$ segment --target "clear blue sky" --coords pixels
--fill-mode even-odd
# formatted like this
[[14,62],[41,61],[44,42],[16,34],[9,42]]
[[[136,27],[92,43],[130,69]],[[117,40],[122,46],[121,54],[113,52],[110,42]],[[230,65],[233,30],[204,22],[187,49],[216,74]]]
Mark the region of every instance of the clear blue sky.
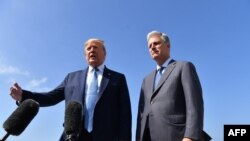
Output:
[[[195,0],[182,1],[174,0],[91,0],[18,0],[0,0],[0,7],[0,124],[2,124],[17,107],[9,95],[9,89],[15,80],[25,89],[36,91],[48,91],[57,86],[69,72],[85,68],[87,65],[84,58],[82,45],[88,38],[97,37],[104,40],[108,51],[106,62],[107,67],[116,70],[125,74],[129,88],[133,113],[133,141],[134,137],[139,93],[143,78],[156,67],[155,62],[151,60],[146,43],[146,34],[153,30],[159,30],[168,34],[171,40],[171,57],[177,60],[188,60],[195,64],[202,85],[205,110],[204,119],[204,129],[212,136],[214,141],[223,141],[223,124],[250,124],[250,65],[249,61],[250,35],[250,0],[211,0],[207,1]],[[63,130],[64,102],[54,106],[40,109],[38,114],[20,136],[10,136],[7,141],[44,141],[57,141]],[[1,139],[6,133],[1,126],[0,131]]]

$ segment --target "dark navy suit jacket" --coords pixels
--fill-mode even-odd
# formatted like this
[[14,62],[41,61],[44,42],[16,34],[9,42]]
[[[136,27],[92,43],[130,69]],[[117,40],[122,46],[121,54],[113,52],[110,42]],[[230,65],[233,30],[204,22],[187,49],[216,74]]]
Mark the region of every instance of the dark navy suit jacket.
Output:
[[[94,111],[93,132],[94,141],[119,141],[117,140],[131,141],[131,125],[132,127],[131,118],[131,107],[129,93],[125,76],[122,74],[111,70],[105,67],[100,87],[100,98],[97,103]],[[64,100],[66,105],[71,101],[77,101],[83,105],[85,100],[85,87],[86,79],[88,68],[87,69],[70,73],[67,75],[62,83],[52,91],[44,93],[31,92],[23,89],[23,100],[30,98],[38,101],[41,107],[51,106],[56,104]],[[64,141],[64,134],[59,141]],[[83,121],[84,119],[84,110],[83,112]],[[82,127],[84,128],[84,124]]]

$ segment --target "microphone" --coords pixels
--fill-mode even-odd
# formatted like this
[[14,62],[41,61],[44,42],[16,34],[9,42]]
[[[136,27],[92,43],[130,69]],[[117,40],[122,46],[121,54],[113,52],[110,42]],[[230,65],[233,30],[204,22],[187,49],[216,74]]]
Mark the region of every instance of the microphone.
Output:
[[64,125],[64,129],[67,136],[66,141],[77,141],[78,135],[81,129],[82,125],[82,105],[78,102],[74,101],[70,101],[67,106],[65,112]]
[[26,99],[28,100],[23,101],[15,111],[10,115],[8,119],[4,122],[3,127],[7,133],[1,141],[5,141],[9,135],[13,135],[17,136],[21,134],[25,129],[38,112],[39,110],[39,103],[31,99]]

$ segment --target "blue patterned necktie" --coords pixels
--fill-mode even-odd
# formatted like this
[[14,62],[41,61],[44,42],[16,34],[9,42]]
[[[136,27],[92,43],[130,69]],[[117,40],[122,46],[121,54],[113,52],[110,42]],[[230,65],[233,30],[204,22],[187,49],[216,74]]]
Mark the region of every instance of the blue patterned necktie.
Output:
[[155,79],[154,87],[154,91],[155,90],[160,80],[163,73],[163,70],[166,68],[164,67],[160,67],[157,71]]
[[92,125],[93,127],[93,119],[94,109],[98,99],[98,84],[97,73],[98,69],[96,68],[94,68],[90,74],[90,83],[87,89],[86,97],[85,116],[85,129],[89,132],[91,132],[93,128]]

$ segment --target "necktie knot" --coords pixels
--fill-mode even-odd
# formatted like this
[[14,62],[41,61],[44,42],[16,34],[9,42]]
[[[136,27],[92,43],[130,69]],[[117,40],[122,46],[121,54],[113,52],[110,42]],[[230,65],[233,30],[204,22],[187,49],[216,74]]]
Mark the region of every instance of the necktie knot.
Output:
[[100,70],[96,67],[92,69],[92,72],[96,73],[97,72]]
[[94,76],[94,79],[97,79],[97,72],[100,70],[96,67],[92,69],[92,72]]
[[163,70],[166,68],[162,66],[161,67],[157,69],[157,73],[156,73],[154,85],[154,89],[157,87],[158,83],[160,80],[163,73]]
[[162,75],[163,74],[163,70],[166,68],[162,66],[158,69],[158,72]]
[[93,68],[94,71],[98,71],[98,68],[96,67]]

